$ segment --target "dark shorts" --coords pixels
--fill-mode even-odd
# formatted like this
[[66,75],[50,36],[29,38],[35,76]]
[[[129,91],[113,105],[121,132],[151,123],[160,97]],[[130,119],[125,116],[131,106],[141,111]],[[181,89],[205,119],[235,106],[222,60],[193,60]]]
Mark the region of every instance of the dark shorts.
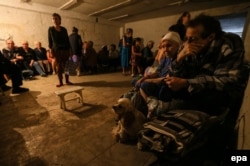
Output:
[[172,98],[172,91],[168,88],[166,84],[164,83],[157,84],[148,82],[143,82],[140,87],[146,94],[147,96],[151,96],[155,97],[160,100],[165,101],[170,101]]

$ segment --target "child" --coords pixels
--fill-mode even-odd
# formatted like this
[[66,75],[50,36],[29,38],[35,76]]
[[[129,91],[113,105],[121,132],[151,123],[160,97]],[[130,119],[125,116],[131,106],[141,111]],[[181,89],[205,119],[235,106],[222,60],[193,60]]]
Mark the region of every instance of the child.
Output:
[[132,48],[131,63],[132,67],[131,69],[132,73],[131,76],[134,77],[135,77],[135,70],[137,69],[139,76],[142,76],[142,62],[143,58],[142,60],[141,45],[141,40],[140,38],[136,38],[134,41]]

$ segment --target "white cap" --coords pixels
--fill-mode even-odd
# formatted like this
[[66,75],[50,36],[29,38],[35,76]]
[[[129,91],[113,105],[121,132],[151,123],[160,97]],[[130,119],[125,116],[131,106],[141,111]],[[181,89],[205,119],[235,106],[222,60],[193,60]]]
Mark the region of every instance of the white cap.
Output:
[[162,39],[162,42],[164,40],[168,40],[173,41],[177,43],[179,46],[181,44],[181,40],[179,34],[177,32],[173,32],[171,31],[167,33]]

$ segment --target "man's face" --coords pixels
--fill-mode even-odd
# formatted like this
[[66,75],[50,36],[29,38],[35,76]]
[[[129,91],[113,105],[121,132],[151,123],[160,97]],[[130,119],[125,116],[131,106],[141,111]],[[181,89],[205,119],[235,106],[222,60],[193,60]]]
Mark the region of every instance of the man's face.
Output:
[[185,45],[186,44],[199,44],[200,48],[199,46],[199,51],[197,52],[200,52],[209,46],[210,42],[214,39],[214,35],[212,34],[205,38],[202,38],[202,35],[204,31],[204,27],[201,25],[199,25],[195,27],[188,27],[186,31]]
[[23,50],[24,48],[25,50],[28,49],[29,45],[27,42],[26,42],[22,43]]
[[7,48],[10,49],[14,48],[14,42],[11,40],[7,40],[6,45],[7,43]]
[[148,48],[152,49],[154,45],[152,42],[148,42],[148,44],[147,42]]
[[37,48],[41,48],[41,44],[42,43],[38,42],[35,44]]

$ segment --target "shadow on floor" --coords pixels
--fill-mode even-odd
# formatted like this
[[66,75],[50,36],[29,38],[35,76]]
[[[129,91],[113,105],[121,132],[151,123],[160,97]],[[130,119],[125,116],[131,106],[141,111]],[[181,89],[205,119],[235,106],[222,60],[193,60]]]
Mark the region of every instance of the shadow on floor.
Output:
[[[33,96],[28,92],[21,95],[11,97],[7,95],[1,97],[1,102],[5,105],[0,107],[1,112],[0,117],[1,121],[0,122],[0,129],[1,133],[0,144],[0,165],[7,165],[16,166],[20,165],[29,166],[33,165],[42,166],[46,166],[48,165],[44,160],[40,158],[35,156],[31,156],[26,146],[26,141],[23,136],[21,131],[26,131],[27,135],[29,135],[27,128],[30,127],[41,124],[44,120],[48,118],[49,115],[47,110],[39,105],[35,100]],[[25,98],[31,105],[27,105],[27,103],[21,101]],[[30,134],[30,138],[32,137]]]
[[128,81],[121,81],[115,82],[99,81],[92,81],[88,82],[76,83],[74,85],[84,86],[97,87],[132,87],[132,85],[128,84]]
[[[73,113],[78,117],[82,119],[82,118],[86,118],[93,115],[98,113],[99,112],[100,112],[107,108],[107,106],[101,104],[99,105],[87,103],[84,103],[80,106],[74,106],[73,110],[72,108],[71,110],[70,106],[69,107],[70,109],[66,111],[69,111],[67,112]],[[69,104],[73,105],[75,104],[69,103]]]

